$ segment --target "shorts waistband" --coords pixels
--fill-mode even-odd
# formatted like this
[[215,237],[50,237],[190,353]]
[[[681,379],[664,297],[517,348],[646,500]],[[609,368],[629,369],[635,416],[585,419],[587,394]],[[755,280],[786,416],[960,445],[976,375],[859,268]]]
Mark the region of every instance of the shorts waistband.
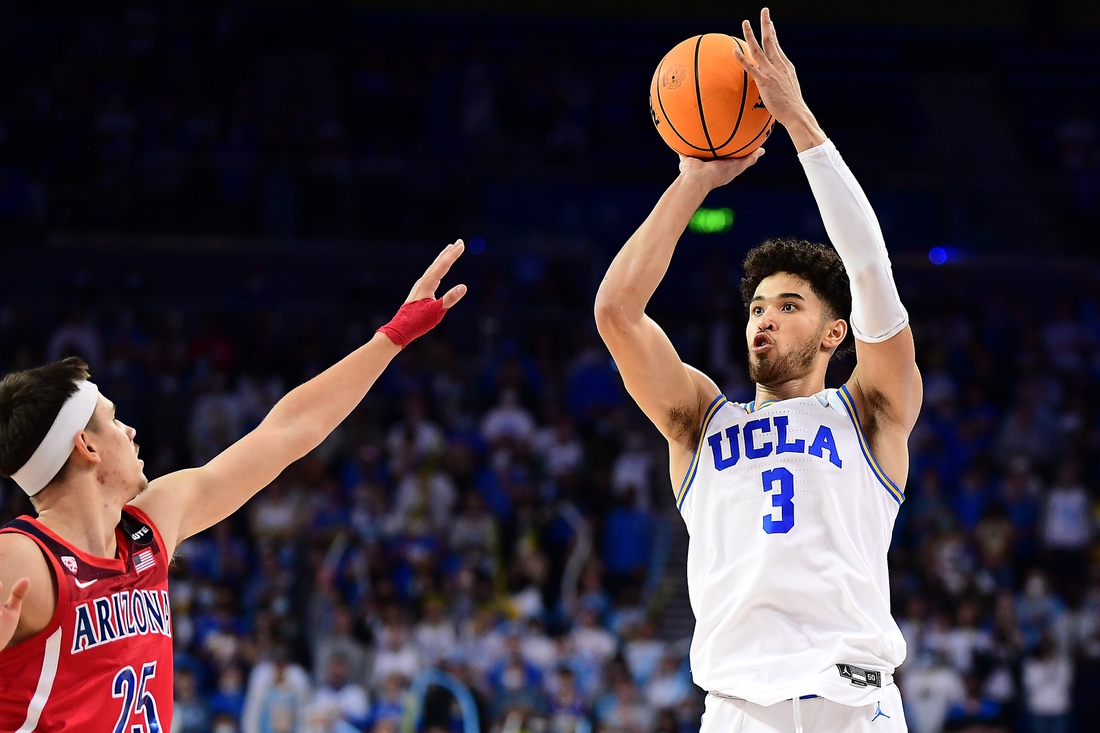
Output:
[[[893,673],[868,669],[849,664],[837,663],[836,666],[839,676],[850,681],[853,686],[883,688],[894,684]],[[731,700],[744,701],[744,699],[712,690],[708,693],[717,697]],[[820,694],[799,695],[800,700],[819,698]],[[794,697],[786,699],[793,701]]]

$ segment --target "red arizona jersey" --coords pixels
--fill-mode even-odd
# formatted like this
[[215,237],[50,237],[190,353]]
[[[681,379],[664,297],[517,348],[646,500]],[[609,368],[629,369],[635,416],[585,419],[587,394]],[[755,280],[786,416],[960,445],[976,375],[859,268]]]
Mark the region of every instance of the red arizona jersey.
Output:
[[173,649],[167,578],[169,559],[158,531],[144,513],[128,505],[116,530],[118,555],[116,559],[96,558],[76,549],[31,517],[21,517],[0,530],[30,536],[42,549],[58,582],[57,608],[48,626],[34,637],[0,652],[0,733],[75,731],[91,733],[169,733],[173,702]]

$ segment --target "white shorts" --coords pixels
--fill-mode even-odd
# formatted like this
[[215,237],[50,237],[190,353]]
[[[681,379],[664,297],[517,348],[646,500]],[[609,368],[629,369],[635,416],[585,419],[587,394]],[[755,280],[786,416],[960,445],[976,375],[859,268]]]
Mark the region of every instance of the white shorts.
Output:
[[900,693],[896,685],[890,684],[882,690],[882,699],[872,704],[857,707],[845,705],[819,697],[799,700],[798,705],[802,728],[797,727],[794,701],[787,700],[766,707],[743,700],[708,694],[702,719],[700,733],[829,733],[840,731],[847,733],[908,733]]

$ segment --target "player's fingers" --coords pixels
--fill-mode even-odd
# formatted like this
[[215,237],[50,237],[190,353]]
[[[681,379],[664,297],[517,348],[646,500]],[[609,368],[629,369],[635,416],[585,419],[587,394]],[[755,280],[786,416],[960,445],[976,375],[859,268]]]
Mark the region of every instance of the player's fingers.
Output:
[[766,56],[748,20],[744,20],[742,26],[746,42],[749,48],[750,53],[758,63],[763,60]]
[[[30,581],[26,578],[22,578],[14,584],[5,605],[9,609],[16,612],[20,610],[22,601],[29,589]],[[0,593],[2,593],[3,587],[0,583]]]
[[733,49],[734,57],[746,72],[755,79],[759,70],[754,60],[748,57],[744,52],[740,45],[735,43]]
[[751,167],[764,155],[764,148],[759,148],[759,149],[745,157],[737,159],[741,162],[740,172],[744,172],[747,168]]
[[778,58],[778,43],[774,26],[771,19],[769,9],[766,7],[761,10],[761,37],[763,50],[769,59],[774,60]]
[[451,266],[464,251],[464,243],[458,239],[455,243],[447,245],[425,273],[425,279],[432,279],[437,280],[442,278],[449,270]]
[[456,240],[456,242],[445,246],[429,266],[425,273],[426,276],[438,268],[446,263],[452,262],[456,256],[455,253],[456,248],[462,245],[462,240]]
[[444,309],[449,309],[459,301],[467,292],[467,287],[463,284],[459,284],[449,290],[443,297],[443,305]]

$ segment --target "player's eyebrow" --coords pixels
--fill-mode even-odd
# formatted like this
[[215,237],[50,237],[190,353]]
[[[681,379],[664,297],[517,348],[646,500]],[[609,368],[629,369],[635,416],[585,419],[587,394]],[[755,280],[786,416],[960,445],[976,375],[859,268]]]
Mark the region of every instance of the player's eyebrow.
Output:
[[[800,293],[788,292],[786,293],[781,293],[776,296],[776,299],[796,299],[804,301],[806,300]],[[761,295],[756,295],[751,299],[750,303],[765,300],[765,297]]]

